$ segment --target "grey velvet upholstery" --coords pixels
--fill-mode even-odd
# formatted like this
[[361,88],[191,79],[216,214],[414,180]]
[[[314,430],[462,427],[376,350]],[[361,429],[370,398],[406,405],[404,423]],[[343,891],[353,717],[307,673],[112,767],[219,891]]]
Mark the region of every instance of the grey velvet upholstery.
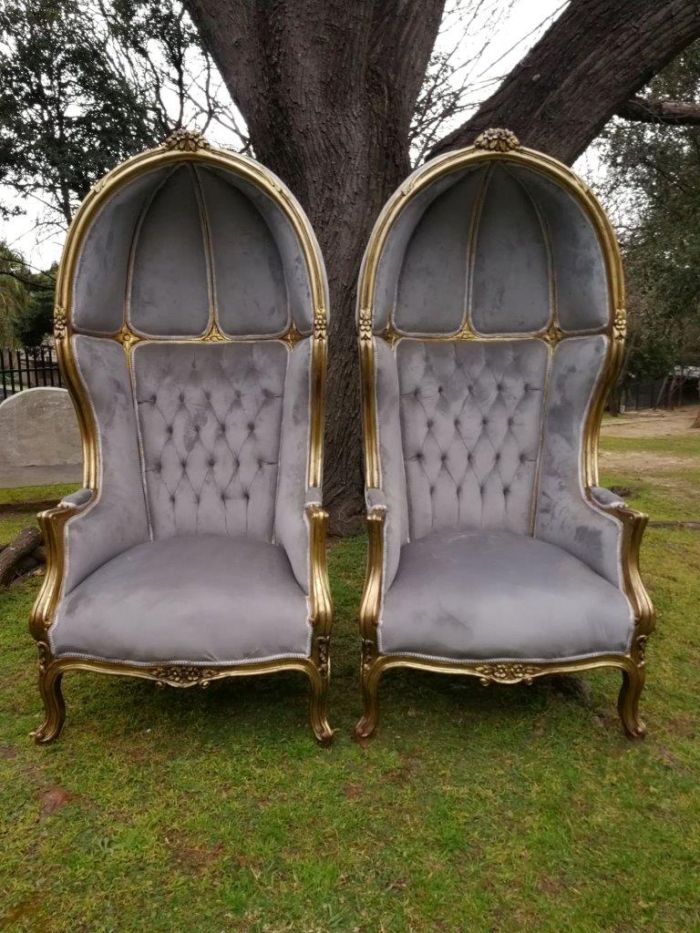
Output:
[[246,537],[236,538],[212,534],[180,535],[135,546],[106,562],[66,596],[49,633],[54,653],[86,656],[134,662],[187,661],[225,664],[286,656],[308,656],[311,630],[305,596],[292,575],[286,555],[280,547]]
[[634,627],[630,607],[623,593],[563,549],[528,536],[501,531],[466,530],[434,533],[404,546],[399,571],[386,599],[380,629],[380,648],[387,654],[416,654],[453,660],[516,659],[547,660],[626,651]]
[[424,167],[402,187],[405,197],[377,247],[376,276],[371,301],[380,489],[367,489],[367,506],[385,508],[384,561],[378,639],[381,652],[463,660],[572,658],[628,650],[633,620],[621,569],[622,522],[608,511],[617,501],[599,490],[586,490],[583,468],[586,420],[609,356],[613,315],[609,271],[592,213],[553,176],[507,157],[458,168],[423,186]]
[[[63,503],[78,510],[65,524],[66,567],[59,605],[49,634],[54,652],[144,664],[157,661],[225,664],[282,657],[308,657],[311,649],[309,528],[305,507],[321,503],[321,489],[308,486],[311,424],[311,362],[314,309],[309,268],[299,233],[280,205],[284,202],[232,171],[205,166],[199,161],[179,160],[127,182],[112,194],[89,225],[77,260],[73,291],[71,348],[97,437],[97,487],[68,497]],[[295,343],[281,339],[294,323],[303,337]],[[125,327],[135,336],[125,346],[113,338]]]

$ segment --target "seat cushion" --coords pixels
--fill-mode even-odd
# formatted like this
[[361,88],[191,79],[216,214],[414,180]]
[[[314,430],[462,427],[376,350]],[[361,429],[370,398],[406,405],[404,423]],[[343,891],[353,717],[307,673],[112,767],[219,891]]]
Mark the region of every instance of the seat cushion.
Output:
[[627,650],[633,627],[632,609],[623,593],[566,551],[540,540],[501,531],[468,530],[457,532],[438,532],[403,546],[397,575],[386,596],[379,632],[380,650],[386,654],[411,654],[455,660],[514,659],[546,660],[570,658]]
[[63,599],[49,634],[55,655],[80,655],[133,662],[181,662],[232,663],[292,656],[309,657],[311,632],[306,597],[293,576],[288,559],[280,546],[250,539],[210,534],[180,536],[136,545],[98,568]]

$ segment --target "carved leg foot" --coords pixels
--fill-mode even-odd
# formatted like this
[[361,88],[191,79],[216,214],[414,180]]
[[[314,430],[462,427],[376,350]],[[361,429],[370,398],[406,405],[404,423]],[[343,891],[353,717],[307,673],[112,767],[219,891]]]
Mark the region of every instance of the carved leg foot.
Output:
[[327,716],[327,702],[329,683],[328,672],[316,670],[310,674],[311,685],[310,720],[311,727],[318,742],[324,746],[329,746],[332,742],[334,732],[331,728]]
[[46,669],[40,671],[39,680],[39,687],[45,710],[45,719],[43,724],[31,734],[35,743],[40,745],[52,743],[59,736],[65,722],[65,705],[61,689],[62,673],[53,665],[49,664]]
[[646,733],[646,727],[639,717],[639,700],[643,689],[645,678],[644,666],[636,666],[623,670],[623,681],[618,700],[618,710],[622,724],[627,735],[633,739],[639,739],[644,737]]
[[364,714],[355,727],[354,734],[357,739],[367,739],[373,735],[377,727],[379,716],[379,683],[381,675],[381,669],[375,659],[374,663],[367,664],[363,663],[361,670],[362,689],[364,708]]

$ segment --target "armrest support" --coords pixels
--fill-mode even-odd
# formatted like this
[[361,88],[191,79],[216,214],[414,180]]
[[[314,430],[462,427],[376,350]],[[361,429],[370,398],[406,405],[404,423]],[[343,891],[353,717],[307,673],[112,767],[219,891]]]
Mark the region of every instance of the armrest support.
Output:
[[43,641],[50,625],[59,599],[63,582],[66,559],[66,550],[64,530],[68,520],[81,514],[92,501],[93,493],[91,489],[81,489],[63,498],[54,508],[39,513],[38,520],[47,553],[47,568],[41,590],[33,608],[30,619],[30,632],[36,640]]
[[386,517],[386,505],[382,504],[383,494],[381,490],[368,489],[366,495],[369,508],[367,518],[368,544],[367,568],[360,610],[360,628],[363,639],[376,640],[376,626],[378,625],[383,593],[384,561],[384,540]]
[[332,605],[327,566],[326,544],[329,515],[316,501],[305,505],[305,514],[309,528],[309,593],[311,622],[317,636],[326,636],[330,634],[332,619]]
[[653,606],[641,578],[639,567],[640,547],[644,531],[648,522],[648,516],[627,506],[622,498],[609,490],[598,486],[586,487],[586,497],[590,504],[599,511],[615,518],[621,523],[620,554],[623,588],[633,608],[636,628],[636,638],[646,638],[654,628],[655,614]]

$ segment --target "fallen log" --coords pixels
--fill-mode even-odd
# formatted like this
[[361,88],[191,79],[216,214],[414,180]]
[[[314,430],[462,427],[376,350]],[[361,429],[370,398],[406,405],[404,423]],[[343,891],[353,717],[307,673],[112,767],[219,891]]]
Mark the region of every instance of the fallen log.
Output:
[[14,540],[0,551],[0,586],[7,586],[21,571],[20,566],[24,558],[32,554],[42,543],[42,536],[38,528],[31,526],[21,530]]

